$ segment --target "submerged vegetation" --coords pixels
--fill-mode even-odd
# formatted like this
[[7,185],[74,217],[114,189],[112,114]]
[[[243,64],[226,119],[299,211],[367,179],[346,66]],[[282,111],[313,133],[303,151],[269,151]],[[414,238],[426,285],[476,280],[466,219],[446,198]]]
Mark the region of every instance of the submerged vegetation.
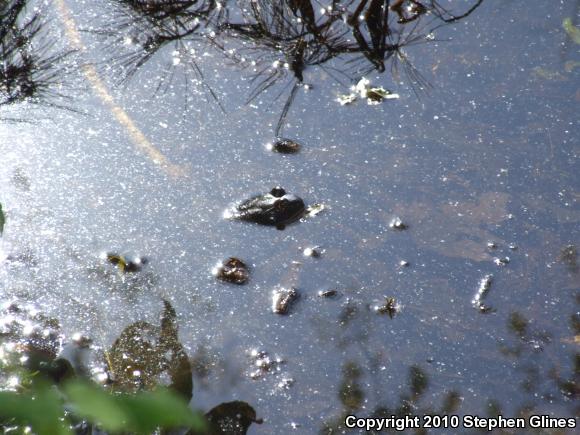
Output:
[[192,398],[193,387],[191,363],[178,337],[175,309],[165,300],[159,326],[140,321],[127,326],[109,349],[101,353],[102,360],[99,364],[86,358],[92,347],[92,340],[76,335],[66,345],[58,320],[47,317],[32,306],[26,306],[13,303],[3,306],[0,327],[0,430],[7,432],[21,431],[28,427],[40,435],[79,434],[90,433],[94,429],[112,433],[127,432],[145,434],[153,432],[158,428],[187,428],[190,435],[237,433],[244,434],[252,423],[260,423],[253,408],[245,402],[237,401],[223,403],[206,413],[205,417],[199,412],[193,412],[188,405]]
[[567,34],[570,38],[575,44],[580,44],[580,29],[576,26],[573,23],[571,18],[566,18],[563,22],[563,27]]

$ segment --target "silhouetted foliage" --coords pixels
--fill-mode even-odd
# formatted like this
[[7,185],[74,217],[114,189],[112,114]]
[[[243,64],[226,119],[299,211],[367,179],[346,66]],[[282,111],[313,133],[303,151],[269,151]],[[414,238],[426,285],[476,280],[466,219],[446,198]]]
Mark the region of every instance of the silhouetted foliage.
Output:
[[[344,79],[350,83],[373,71],[386,72],[386,62],[391,62],[390,72],[397,77],[402,70],[417,95],[431,86],[415,67],[403,49],[408,46],[433,41],[432,32],[438,27],[469,16],[483,1],[476,1],[466,12],[456,16],[434,1],[351,0],[347,1],[330,0],[321,4],[307,0],[251,0],[218,2],[210,1],[112,0],[120,12],[120,17],[101,32],[130,47],[128,54],[116,55],[115,62],[121,66],[123,80],[129,79],[148,61],[165,47],[171,47],[171,57],[168,52],[165,57],[169,79],[184,65],[193,75],[193,82],[206,88],[218,102],[218,97],[207,83],[196,59],[203,52],[210,49],[224,56],[234,66],[246,72],[252,86],[247,102],[251,102],[264,92],[280,84],[275,100],[288,92],[275,132],[276,137],[280,134],[291,106],[301,88],[305,86],[305,73],[312,68],[320,68],[340,82]],[[424,17],[429,17],[428,22],[423,23]]]
[[57,105],[54,101],[50,101],[50,97],[62,96],[58,88],[65,70],[61,63],[70,53],[54,53],[52,49],[53,42],[42,33],[43,21],[39,11],[27,15],[27,0],[5,0],[0,3],[0,106],[26,101],[39,104]]

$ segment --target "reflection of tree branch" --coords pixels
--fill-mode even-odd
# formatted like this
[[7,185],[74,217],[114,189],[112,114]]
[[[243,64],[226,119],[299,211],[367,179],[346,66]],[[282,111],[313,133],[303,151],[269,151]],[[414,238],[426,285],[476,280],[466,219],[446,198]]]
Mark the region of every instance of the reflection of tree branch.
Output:
[[[438,17],[440,19],[446,23],[452,23],[460,20],[469,16],[482,4],[484,0],[477,0],[475,4],[463,14],[454,16],[438,4],[438,2],[434,0],[431,0],[432,10]],[[448,18],[444,18],[444,14],[451,16]]]
[[[419,2],[414,0],[396,0],[390,7],[390,9],[396,12],[399,17],[398,23],[402,24],[406,24],[414,21],[418,19],[427,12],[427,8]],[[410,6],[404,7],[406,1],[410,2]],[[410,15],[406,14],[409,13]]]
[[[309,67],[326,63],[341,52],[335,48],[343,45],[342,39],[345,33],[336,32],[334,25],[341,16],[335,15],[326,15],[317,20],[311,2],[307,1],[290,0],[278,2],[261,1],[250,3],[243,17],[244,22],[238,23],[226,22],[221,30],[235,40],[243,41],[239,50],[242,54],[226,52],[226,55],[238,65],[244,68],[251,67],[256,70],[251,82],[257,82],[249,97],[248,102],[275,85],[290,72],[294,77],[294,83],[284,106],[275,130],[276,137],[280,134],[290,108],[304,79],[304,71]],[[253,57],[251,62],[245,62],[245,53]]]
[[[126,15],[113,25],[132,40],[134,51],[117,58],[124,71],[124,80],[129,79],[158,52],[169,44],[180,57],[173,61],[188,63],[190,72],[199,79],[217,101],[217,97],[207,84],[189,43],[209,43],[237,67],[253,71],[249,77],[252,87],[247,102],[251,101],[292,75],[294,83],[283,88],[278,97],[290,90],[275,130],[279,134],[304,79],[304,73],[308,68],[319,67],[328,72],[336,70],[352,81],[371,71],[385,72],[385,61],[392,61],[390,71],[396,77],[400,71],[408,78],[415,93],[430,87],[429,83],[413,65],[402,48],[429,41],[424,25],[418,25],[429,12],[445,24],[458,20],[472,13],[484,0],[478,0],[465,14],[453,16],[435,1],[401,0],[363,0],[331,1],[318,12],[311,0],[246,0],[238,2],[226,2],[220,5],[215,1],[171,0],[114,0]],[[329,62],[339,58],[345,62],[341,67],[328,66]],[[114,37],[120,39],[117,31]]]
[[[203,72],[197,62],[195,50],[188,45],[194,43],[198,45],[212,42],[210,27],[218,24],[228,10],[215,0],[194,1],[190,0],[114,0],[121,15],[112,24],[113,30],[103,29],[97,32],[110,38],[113,43],[128,46],[130,51],[121,55],[115,54],[113,62],[121,67],[121,82],[125,82],[133,78],[141,68],[166,47],[173,47],[172,58],[167,69],[171,71],[168,82],[164,85],[169,86],[175,70],[180,63],[186,67],[185,73],[191,73],[204,86],[220,107],[222,107],[215,92],[206,82]],[[162,89],[162,80],[156,90]]]
[[44,104],[54,107],[67,108],[52,102],[47,103],[43,100],[49,97],[65,97],[55,90],[64,71],[60,64],[71,53],[48,54],[53,44],[49,41],[42,41],[41,29],[43,25],[39,11],[35,13],[30,17],[23,20],[27,4],[27,0],[11,0],[0,3],[0,106],[26,101]]

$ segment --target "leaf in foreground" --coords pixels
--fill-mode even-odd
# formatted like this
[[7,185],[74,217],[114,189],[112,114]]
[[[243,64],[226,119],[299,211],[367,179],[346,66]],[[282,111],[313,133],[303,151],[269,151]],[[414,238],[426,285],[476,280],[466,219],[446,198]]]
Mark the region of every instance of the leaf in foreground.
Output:
[[39,435],[67,435],[71,432],[61,423],[61,418],[63,414],[62,402],[60,397],[56,391],[47,387],[42,387],[37,390],[32,392],[20,393],[9,391],[4,391],[0,392],[0,428],[6,425],[15,424],[31,427],[33,432]]
[[131,395],[124,394],[116,395],[109,394],[98,387],[85,384],[74,383],[67,386],[66,390],[71,403],[75,404],[73,412],[80,417],[99,424],[104,429],[110,431],[131,431],[139,433],[148,433],[159,427],[168,428],[187,427],[202,431],[205,427],[205,422],[202,416],[192,413],[185,401],[166,390],[159,390]]

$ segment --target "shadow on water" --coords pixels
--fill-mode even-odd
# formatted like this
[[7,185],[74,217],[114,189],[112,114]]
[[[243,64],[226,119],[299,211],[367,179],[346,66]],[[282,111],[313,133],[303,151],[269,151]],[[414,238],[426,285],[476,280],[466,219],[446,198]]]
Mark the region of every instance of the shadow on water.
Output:
[[124,83],[133,78],[142,66],[162,51],[170,54],[169,61],[162,72],[156,91],[166,91],[172,84],[178,64],[184,73],[183,82],[187,90],[186,95],[190,92],[190,86],[198,84],[204,87],[221,107],[218,97],[207,84],[198,59],[204,48],[211,43],[214,37],[211,28],[218,24],[227,13],[227,7],[214,0],[192,1],[126,0],[113,0],[113,5],[117,13],[107,28],[96,31],[99,35],[105,36],[115,53],[111,62],[119,68],[120,74],[119,82]]

